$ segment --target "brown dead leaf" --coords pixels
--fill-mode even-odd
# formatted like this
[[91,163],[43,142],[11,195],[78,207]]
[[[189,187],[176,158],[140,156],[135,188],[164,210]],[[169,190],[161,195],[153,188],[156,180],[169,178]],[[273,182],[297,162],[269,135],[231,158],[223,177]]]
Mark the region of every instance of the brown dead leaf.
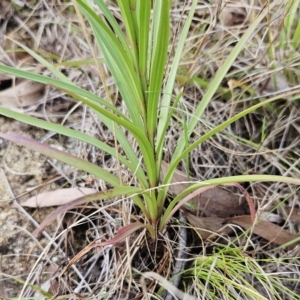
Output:
[[285,207],[283,208],[287,215],[289,221],[293,223],[298,224],[300,223],[300,208],[292,207]]
[[[188,177],[184,172],[177,170],[175,170],[169,189],[169,192],[173,195],[177,195],[194,183],[198,181],[192,177]],[[161,170],[160,177],[162,181],[164,179],[166,174],[169,167],[169,164],[163,161],[162,161],[161,166]]]
[[216,187],[216,188],[211,189],[204,192],[198,196],[190,200],[189,203],[192,206],[185,207],[190,211],[194,213],[198,216],[214,217],[225,218],[231,217],[235,215],[245,215],[248,211],[248,207],[245,198],[234,194],[221,188]]
[[[248,207],[247,202],[244,196],[241,197],[216,186],[215,188],[207,190],[189,201],[190,206],[185,206],[186,209],[198,216],[214,217],[223,218],[228,218],[237,215],[243,215],[247,214],[249,210]],[[169,189],[170,193],[173,195],[177,195],[187,188],[193,183],[197,182],[196,178],[189,177],[183,172],[176,170],[172,179],[172,184]],[[163,178],[167,172],[169,166],[166,162],[162,162],[161,178]]]
[[241,1],[236,1],[232,0],[234,1],[228,1],[225,6],[221,11],[219,16],[220,22],[221,20],[222,25],[227,27],[240,25],[246,22],[247,20],[247,15],[248,15],[243,2]]
[[[256,223],[253,229],[253,233],[273,243],[278,245],[282,245],[291,242],[300,236],[292,233],[268,221],[261,220],[257,223]],[[227,220],[230,223],[238,225],[242,227],[247,230],[253,226],[250,216],[245,215],[243,216],[239,216],[231,218]],[[300,243],[297,241],[291,246],[293,247]]]
[[19,50],[15,52],[3,53],[0,54],[0,63],[8,66],[12,66],[13,67],[18,66],[18,68],[28,67],[33,65],[34,61],[33,57],[26,52],[23,51],[23,50]]
[[[23,51],[16,51],[18,52],[2,53],[0,55],[0,64],[2,64],[8,66],[22,68],[29,67],[33,65],[34,61],[33,57],[31,56],[27,53]],[[10,80],[15,77],[14,76],[5,74],[0,74],[0,83],[1,85],[1,81]],[[1,11],[1,4],[0,6],[0,13]],[[0,0],[0,4],[1,2],[1,0]]]
[[[241,197],[223,189],[215,186],[215,188],[207,190],[189,201],[189,206],[184,207],[198,216],[217,217],[222,218],[226,218],[231,217],[235,215],[243,215],[248,213],[248,206],[246,200],[244,196]],[[189,178],[183,171],[176,170],[172,179],[172,184],[169,189],[170,193],[173,195],[177,195],[179,194],[193,183],[197,182],[197,180],[191,177]],[[161,178],[165,178],[164,177],[168,169],[168,163],[162,162]]]
[[223,218],[213,217],[199,217],[192,214],[184,210],[187,219],[192,226],[198,231],[204,241],[206,239],[210,236],[216,233],[221,234],[229,234],[233,231],[230,227],[226,226],[227,221]]
[[13,3],[12,1],[5,0],[1,0],[0,3],[0,20],[4,19],[9,18],[10,15],[12,15],[13,11],[12,7]]
[[28,106],[34,104],[41,100],[43,93],[44,93],[45,85],[37,82],[33,82],[28,80],[22,80],[15,85],[10,88],[4,90],[0,92],[0,105],[9,108],[15,108]]
[[259,86],[259,91],[260,93],[264,92],[267,93],[271,93],[280,91],[285,90],[289,88],[289,84],[286,78],[283,73],[284,72],[277,72],[277,73],[265,79],[262,78],[260,81]]
[[26,200],[25,202],[21,203],[22,206],[27,207],[31,207],[35,208],[40,207],[45,207],[60,206],[71,202],[76,199],[85,196],[83,195],[88,195],[96,193],[97,192],[93,189],[89,188],[64,188],[66,189],[61,189],[49,192],[45,192],[32,197]]

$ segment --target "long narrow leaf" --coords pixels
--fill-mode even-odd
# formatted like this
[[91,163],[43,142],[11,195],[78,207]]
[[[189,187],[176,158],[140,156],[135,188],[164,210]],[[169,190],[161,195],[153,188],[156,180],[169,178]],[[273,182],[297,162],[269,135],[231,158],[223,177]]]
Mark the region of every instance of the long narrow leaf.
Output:
[[127,41],[120,27],[120,26],[108,8],[106,3],[102,0],[95,0],[95,2],[103,13],[108,22],[113,29],[114,32],[116,36],[120,41],[128,56],[131,56],[131,52]]
[[[162,183],[163,188],[161,188],[158,197],[158,201],[166,196],[167,191],[167,187],[170,182],[173,175],[179,162],[194,149],[199,145],[217,133],[221,131],[225,128],[239,119],[265,105],[274,101],[282,99],[282,94],[273,98],[266,100],[255,105],[243,111],[222,123],[202,136],[193,143],[182,152],[176,159],[172,160],[173,163],[169,165],[169,168]],[[286,97],[299,93],[298,89],[285,94]]]
[[[187,126],[188,131],[186,136],[190,137],[202,114],[206,108],[221,83],[221,82],[226,75],[229,69],[234,62],[238,55],[242,50],[256,28],[260,23],[263,19],[276,4],[278,2],[273,2],[259,14],[255,21],[251,24],[242,37],[231,52],[231,53],[223,64],[218,71],[215,77],[212,81],[207,91],[201,101],[195,112],[193,113],[193,117],[190,121]],[[177,142],[177,146],[173,154],[172,159],[170,166],[169,172],[167,174],[163,184],[169,183],[171,177],[177,166],[180,161],[178,157],[184,158],[185,156],[182,155],[185,145],[184,141],[185,137],[181,136]],[[162,201],[166,195],[167,192],[167,188],[162,188],[158,196],[158,202]],[[184,152],[186,156],[188,153],[187,149],[191,149],[188,147]]]
[[[246,44],[257,27],[273,7],[277,5],[277,1],[272,2],[274,3],[267,4],[267,6],[257,17],[255,21],[251,24],[242,37],[231,52],[224,63],[220,68],[209,86],[209,87],[196,110],[193,117],[188,124],[188,136],[190,136],[198,122],[199,119],[214,95],[228,71]],[[176,149],[173,155],[174,160],[179,156],[184,148],[184,137],[181,137],[178,142]]]
[[156,0],[155,3],[154,13],[153,28],[152,44],[153,44],[151,65],[149,91],[147,105],[147,133],[151,144],[154,148],[154,136],[156,132],[157,122],[157,113],[158,105],[161,93],[162,84],[166,63],[169,42],[170,28],[170,10],[171,0]]
[[199,189],[204,187],[215,186],[240,182],[281,182],[300,185],[300,179],[289,177],[273,175],[239,175],[237,176],[232,176],[220,178],[216,178],[203,181],[192,185],[186,189],[176,197],[172,201],[167,208],[161,220],[159,229],[162,229],[168,221],[171,216],[171,213],[176,204],[184,197]]
[[82,102],[90,106],[91,103],[94,103],[96,108],[100,104],[112,111],[118,116],[119,116],[125,120],[129,119],[123,114],[113,105],[109,103],[105,100],[92,93],[80,88],[75,85],[52,78],[43,75],[37,74],[27,71],[11,67],[2,65],[0,65],[0,73],[4,73],[16,76],[17,77],[23,78],[48,85],[52,85],[54,87],[58,89],[64,90],[68,94],[72,93],[75,95],[79,95],[83,97]]
[[[99,140],[88,135],[80,132],[76,130],[71,129],[64,126],[35,118],[16,112],[10,110],[2,107],[0,107],[0,114],[7,117],[15,119],[24,123],[32,125],[46,130],[53,131],[59,134],[85,142],[96,147],[113,156],[113,157],[117,157],[115,149],[100,141]],[[137,171],[137,166],[130,161],[125,158],[122,155],[118,154],[118,158],[120,161],[122,163],[132,171],[133,173]]]
[[[105,117],[111,121],[116,123],[122,126],[132,133],[136,139],[142,153],[142,156],[144,160],[147,173],[149,179],[150,187],[156,186],[156,172],[153,167],[155,164],[155,158],[152,152],[152,148],[147,138],[143,132],[133,124],[130,122],[122,119],[118,117],[101,107],[94,107],[94,103],[89,103],[89,106],[99,113],[100,113]],[[78,95],[70,93],[69,94],[80,99]]]
[[[13,142],[19,145],[24,146],[27,148],[63,162],[69,165],[73,166],[77,168],[85,171],[95,176],[104,180],[109,183],[113,186],[118,188],[120,185],[120,179],[103,169],[94,164],[80,158],[74,156],[68,153],[54,148],[42,143],[38,142],[34,140],[20,135],[12,132],[6,133],[0,133],[0,137],[4,138]],[[127,184],[123,183],[124,187]]]
[[31,73],[27,71],[16,69],[9,67],[0,65],[0,72],[11,74],[16,76],[21,77],[46,84],[50,84],[57,88],[82,101],[90,107],[96,111],[102,114],[108,118],[112,121],[124,127],[132,133],[137,140],[138,143],[143,154],[144,161],[148,172],[148,176],[153,187],[155,186],[156,180],[156,173],[153,169],[153,165],[155,165],[155,160],[152,153],[148,151],[151,147],[146,137],[142,131],[135,126],[124,116],[124,118],[121,118],[102,107],[99,103],[100,103],[115,111],[119,114],[123,117],[123,116],[116,108],[104,100],[91,93],[84,90],[73,85],[61,82],[58,80],[41,75]]
[[165,135],[171,116],[169,113],[172,94],[175,81],[182,53],[191,24],[195,11],[197,3],[197,0],[193,0],[193,4],[192,5],[187,19],[184,26],[175,52],[175,56],[169,73],[167,83],[165,88],[162,102],[157,130],[157,135],[156,150],[157,158],[158,170],[160,170],[160,164],[162,156],[165,137]]
[[147,102],[148,95],[146,94],[147,88],[147,64],[148,56],[149,34],[150,19],[151,7],[151,0],[138,0],[137,5],[138,39],[138,44],[139,66],[139,75],[141,79],[141,82],[144,95],[145,102]]
[[78,0],[78,3],[83,13],[90,22],[98,44],[104,56],[107,65],[114,78],[122,96],[132,120],[135,125],[140,128],[144,128],[143,121],[145,114],[145,108],[139,79],[131,63],[131,60],[122,46],[116,37],[110,29],[98,15],[87,5],[82,0]]
[[34,51],[22,44],[15,40],[13,40],[13,42],[21,47],[28,53],[38,61],[44,66],[48,68],[48,70],[52,72],[57,78],[63,82],[66,82],[70,84],[73,84],[71,80],[61,72],[54,67],[54,66]]
[[125,26],[127,37],[131,51],[134,63],[135,69],[138,69],[138,59],[137,38],[137,30],[136,9],[136,3],[131,0],[117,0],[119,7],[121,11],[123,22]]

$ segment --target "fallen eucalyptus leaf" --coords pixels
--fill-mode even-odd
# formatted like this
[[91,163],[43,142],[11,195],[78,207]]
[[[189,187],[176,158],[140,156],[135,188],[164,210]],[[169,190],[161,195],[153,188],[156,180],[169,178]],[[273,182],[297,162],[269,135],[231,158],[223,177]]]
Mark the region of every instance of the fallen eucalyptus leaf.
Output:
[[[296,239],[300,237],[299,235],[290,232],[270,222],[262,220],[259,220],[254,226],[253,233],[275,244],[279,245],[283,245],[291,242]],[[238,225],[242,227],[247,230],[253,226],[250,216],[245,215],[243,216],[239,216],[231,218],[227,220],[230,223]],[[300,243],[298,241],[293,244],[293,247]]]
[[[292,223],[299,224],[300,222],[300,208],[292,207],[285,207],[282,209],[284,209],[287,215],[287,219]],[[286,220],[285,216],[284,217]]]
[[203,240],[207,239],[210,236],[217,233],[220,234],[224,233],[225,234],[229,234],[233,231],[230,227],[226,226],[227,221],[223,218],[213,217],[202,217],[196,216],[184,210],[187,219],[192,226],[198,231],[200,235]]
[[198,216],[214,217],[225,218],[231,217],[237,215],[243,215],[248,213],[248,208],[247,203],[244,197],[241,197],[223,189],[218,187],[214,188],[206,191],[194,198],[189,201],[190,206],[185,207],[189,210],[194,213]]
[[28,106],[36,103],[41,100],[43,93],[44,93],[45,85],[37,82],[33,82],[28,80],[24,80],[19,82],[15,85],[0,92],[0,105],[4,107],[11,108],[15,108]]
[[133,191],[133,193],[138,192],[140,190],[129,186],[127,187],[123,187],[119,189],[111,190],[103,192],[91,193],[93,194],[88,195],[84,195],[59,207],[47,216],[45,218],[37,228],[32,232],[33,236],[37,237],[44,229],[46,227],[50,224],[58,217],[69,210],[70,210],[79,205],[82,205],[91,202],[103,199],[107,199],[115,197],[128,192]]
[[42,193],[32,197],[21,203],[22,206],[27,207],[45,207],[60,206],[71,202],[76,199],[85,196],[83,195],[88,195],[96,193],[97,192],[93,189],[89,188],[64,188],[66,189],[61,189],[53,191],[47,192]]
[[[242,215],[247,214],[249,210],[248,207],[247,202],[244,196],[241,197],[223,189],[219,187],[214,187],[203,192],[189,201],[185,208],[196,215],[199,216],[215,217],[226,218],[231,217],[235,215]],[[173,176],[169,190],[172,195],[177,195],[187,188],[193,183],[197,182],[196,178],[188,177],[183,171],[176,170]],[[161,172],[161,178],[165,178],[164,177],[168,169],[168,164],[162,161]]]
[[222,25],[227,27],[240,25],[247,21],[247,12],[244,3],[241,1],[228,1],[225,6],[221,11],[219,16],[220,22],[221,20]]
[[[173,195],[178,195],[184,190],[193,184],[197,182],[197,180],[191,177],[188,177],[184,172],[177,170],[176,169],[172,178],[171,184],[169,188],[169,192]],[[169,167],[169,164],[163,161],[162,160],[161,167],[161,171],[160,176],[161,180],[163,180],[166,174]]]

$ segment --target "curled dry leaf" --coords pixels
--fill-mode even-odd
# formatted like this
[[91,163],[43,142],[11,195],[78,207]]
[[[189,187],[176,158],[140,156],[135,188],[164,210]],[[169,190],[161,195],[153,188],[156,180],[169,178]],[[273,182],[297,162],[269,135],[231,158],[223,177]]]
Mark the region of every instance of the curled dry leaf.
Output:
[[28,106],[36,103],[41,100],[44,92],[45,87],[43,84],[26,80],[24,80],[17,83],[16,85],[4,90],[0,92],[0,105],[9,108],[15,108]]
[[32,197],[26,200],[25,202],[21,203],[22,206],[27,207],[35,207],[33,208],[41,207],[45,207],[60,206],[71,202],[76,199],[85,196],[83,195],[88,195],[96,193],[97,192],[93,189],[89,188],[64,188],[66,189],[61,189],[49,192],[45,192]]

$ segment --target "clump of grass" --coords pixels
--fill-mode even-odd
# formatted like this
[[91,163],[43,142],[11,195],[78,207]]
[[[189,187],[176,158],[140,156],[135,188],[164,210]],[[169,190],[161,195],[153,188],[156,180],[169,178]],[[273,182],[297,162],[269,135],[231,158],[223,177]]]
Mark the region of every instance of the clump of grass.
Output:
[[[56,79],[26,71],[0,66],[2,72],[44,83],[80,101],[89,107],[106,134],[107,130],[113,141],[108,144],[79,131],[77,126],[72,129],[26,116],[1,108],[1,114],[90,144],[97,152],[109,154],[116,170],[111,171],[104,162],[101,169],[97,164],[78,159],[13,135],[4,135],[16,142],[62,161],[97,177],[110,189],[107,193],[94,196],[93,200],[104,199],[132,199],[142,213],[142,222],[136,222],[136,227],[127,227],[129,233],[144,227],[155,242],[173,215],[173,209],[188,194],[197,189],[212,183],[217,185],[226,182],[248,181],[254,192],[263,190],[256,198],[264,197],[273,186],[260,184],[259,188],[252,181],[274,180],[277,186],[279,180],[291,183],[296,181],[299,171],[293,164],[299,155],[295,149],[294,154],[282,152],[274,154],[274,150],[271,146],[273,137],[270,119],[262,120],[261,116],[266,108],[273,112],[278,109],[278,117],[284,116],[285,109],[271,106],[283,97],[289,97],[290,101],[298,99],[295,90],[262,98],[255,90],[250,77],[255,60],[238,72],[234,67],[241,69],[240,61],[236,61],[239,54],[247,52],[253,34],[263,19],[263,15],[268,15],[265,10],[238,38],[232,34],[231,53],[222,44],[215,55],[205,52],[210,58],[211,64],[201,60],[204,55],[199,51],[190,68],[180,68],[181,53],[193,54],[194,44],[185,43],[196,2],[189,6],[190,12],[185,26],[175,32],[179,35],[169,44],[170,1],[156,1],[152,12],[149,1],[117,1],[120,9],[116,13],[123,23],[116,22],[105,1],[95,1],[101,13],[101,18],[94,12],[95,8],[84,1],[74,1],[74,9],[82,12],[91,25],[80,22],[87,42],[82,41],[86,48],[91,42],[91,29],[99,47],[93,54],[96,73],[102,77],[102,83],[111,81],[110,72],[115,80],[113,85],[103,86],[100,93],[86,91],[63,75],[56,67],[71,66],[79,67],[92,61],[74,62],[60,62],[54,65],[24,46],[20,45],[53,73]],[[238,250],[225,248],[217,253],[220,258],[213,256],[213,261],[207,256],[207,264],[199,258],[193,270],[197,280],[198,290],[202,291],[200,265],[207,267],[208,262],[217,267],[206,273],[206,278],[223,279],[227,288],[216,284],[216,288],[233,296],[238,294],[242,284],[246,285],[242,273],[247,274],[246,269],[240,269],[238,273],[229,268],[231,275],[226,279],[226,265],[237,265],[246,261],[245,255]],[[192,186],[169,203],[167,193],[174,172],[179,164],[205,181]],[[163,156],[171,161],[166,177],[160,182],[160,166]],[[239,81],[231,89],[220,85],[229,78]],[[125,269],[130,274],[129,258],[134,248],[127,244],[129,262],[121,261],[120,265],[128,264]],[[259,115],[260,124],[265,124],[261,132],[252,132],[260,129],[252,119],[255,114]],[[251,173],[257,174],[263,173],[270,176],[255,175],[224,178],[222,177]],[[248,286],[243,295],[258,295],[255,290]],[[115,280],[111,278],[110,285],[115,285],[125,280],[121,275]],[[124,209],[121,225],[127,225],[129,219]],[[277,158],[281,162],[276,165],[278,171],[273,172],[270,167]],[[256,80],[262,78],[264,69],[260,69],[258,73],[253,71]],[[168,57],[170,45],[174,46],[174,57]],[[107,287],[102,287],[98,295],[105,295]],[[243,278],[235,283],[233,279],[234,274]],[[128,235],[122,234],[112,242],[123,239]],[[259,159],[264,159],[267,163],[261,168]],[[283,129],[283,123],[276,123],[274,127]],[[96,54],[98,50],[104,55],[100,60]],[[177,77],[180,82],[175,81],[177,74],[182,72],[183,78]],[[202,33],[212,34],[212,27],[206,32],[202,28]],[[190,85],[183,91],[179,89],[186,83]],[[92,198],[86,197],[81,203],[89,202]],[[83,20],[82,15],[78,12],[78,20]],[[245,160],[245,152],[252,163]],[[268,283],[263,283],[271,294]],[[257,264],[250,267],[256,271]],[[103,246],[107,245],[110,241],[104,241]],[[262,151],[257,159],[258,149]],[[201,63],[206,70],[201,71]],[[270,39],[269,46],[274,46]],[[109,71],[103,66],[104,61]],[[107,263],[107,268],[114,268]],[[149,26],[152,31],[149,35]]]
[[[297,267],[294,263],[299,258],[277,257],[272,257],[271,251],[267,254],[268,258],[259,258],[256,252],[250,252],[246,253],[243,249],[231,245],[229,246],[214,247],[214,253],[210,255],[205,255],[197,257],[191,268],[184,274],[193,280],[195,288],[199,292],[200,298],[205,299],[300,299],[297,289],[297,285],[292,278]],[[292,285],[295,288],[291,289]]]

